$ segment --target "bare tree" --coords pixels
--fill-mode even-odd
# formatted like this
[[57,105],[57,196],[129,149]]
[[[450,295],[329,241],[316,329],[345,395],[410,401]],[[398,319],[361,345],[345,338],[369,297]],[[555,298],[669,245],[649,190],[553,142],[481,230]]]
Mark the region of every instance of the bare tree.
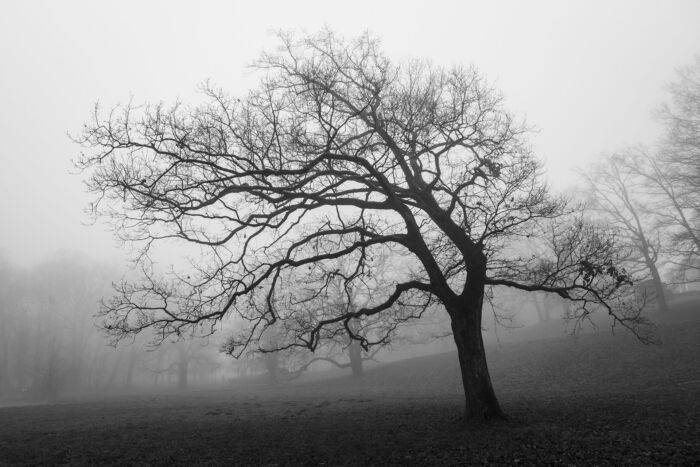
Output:
[[681,183],[687,189],[680,194],[694,207],[696,214],[700,209],[700,194],[697,189],[700,185],[700,119],[700,56],[696,56],[693,64],[677,69],[678,79],[669,86],[671,101],[661,106],[657,114],[659,118],[666,126],[666,134],[662,151],[665,162],[671,165],[669,172],[673,175],[675,181]]
[[639,146],[627,150],[624,158],[620,159],[622,170],[636,179],[638,184],[642,187],[640,195],[646,199],[647,214],[654,217],[653,227],[663,238],[660,247],[665,260],[676,267],[683,277],[687,277],[689,272],[695,270],[695,276],[680,282],[697,281],[697,272],[700,268],[700,204],[694,205],[693,199],[700,187],[693,188],[685,184],[677,174],[684,170],[692,172],[692,167],[681,168],[681,163],[666,160],[667,155],[651,152],[646,148]]
[[592,200],[591,208],[604,216],[605,220],[613,225],[635,253],[626,258],[635,266],[632,271],[641,271],[651,278],[658,306],[661,312],[668,312],[663,283],[658,268],[662,244],[660,232],[655,228],[658,223],[650,207],[652,202],[643,178],[638,176],[631,167],[634,166],[634,156],[629,151],[608,156],[599,164],[590,169],[585,175]]
[[[623,209],[629,212],[633,203],[639,215],[651,213],[654,221],[644,223],[648,233],[654,230],[663,234],[664,241],[649,249],[651,258],[662,254],[666,262],[674,265],[684,278],[683,282],[697,281],[700,270],[700,56],[693,65],[678,69],[678,80],[669,86],[671,100],[658,109],[657,116],[666,128],[666,134],[656,149],[640,146],[629,147],[612,158],[607,168],[616,174],[602,174],[600,169],[591,177],[599,183],[606,183],[610,189],[611,178],[616,178],[618,201],[625,205]],[[618,187],[622,183],[626,184],[628,190],[635,191],[628,196]],[[643,249],[645,241],[636,234],[636,244]],[[629,203],[623,197],[632,198]],[[622,226],[628,231],[630,226]],[[643,206],[644,212],[638,211]]]
[[145,368],[154,377],[154,385],[157,386],[162,375],[170,382],[170,378],[174,378],[179,389],[187,389],[190,384],[190,375],[193,369],[193,363],[197,367],[204,367],[210,370],[215,369],[218,365],[212,355],[212,347],[206,339],[194,339],[190,340],[180,339],[181,340],[165,343],[142,356],[151,358],[142,362]]
[[208,341],[204,340],[182,340],[173,344],[177,357],[176,361],[177,365],[177,370],[178,386],[181,390],[187,388],[189,384],[189,376],[191,363],[195,362],[201,364],[206,364],[212,369],[216,366],[216,362],[207,354]]
[[[385,320],[385,314],[378,314],[371,316],[359,316],[349,322],[347,331],[323,339],[316,351],[317,356],[309,358],[299,357],[300,363],[292,372],[298,376],[316,362],[323,361],[342,369],[350,368],[353,376],[360,378],[363,374],[363,362],[372,359],[383,346],[390,344],[393,332],[400,323],[396,320]],[[374,270],[375,280],[366,277],[364,281],[353,281],[348,279],[356,273],[344,262],[336,262],[332,271],[319,268],[322,272],[318,279],[328,282],[328,285],[318,282],[308,281],[306,286],[310,297],[314,297],[317,290],[325,290],[321,300],[309,300],[309,306],[318,306],[322,309],[314,311],[317,318],[326,319],[354,313],[370,303],[372,294],[380,293],[376,288],[391,282],[384,279],[385,269],[383,265]],[[386,338],[378,342],[370,352],[362,348],[361,341],[352,337],[359,335],[380,335]]]
[[[641,336],[639,311],[627,309],[618,298],[630,280],[616,265],[615,235],[570,219],[566,200],[550,197],[540,177],[541,165],[528,148],[527,130],[503,109],[500,96],[474,68],[441,69],[421,60],[395,65],[379,51],[378,42],[367,34],[347,43],[328,30],[318,34],[299,38],[282,34],[278,53],[263,55],[256,65],[263,75],[260,87],[241,100],[205,84],[202,89],[207,102],[194,108],[181,104],[115,108],[104,117],[98,108],[78,140],[86,150],[76,165],[89,172],[88,188],[96,195],[95,213],[112,216],[119,236],[144,243],[140,261],[147,262],[151,244],[162,239],[177,239],[203,248],[191,271],[162,277],[147,271],[142,282],[122,284],[104,307],[105,327],[116,339],[151,328],[159,340],[173,334],[215,332],[217,322],[231,312],[251,324],[233,347],[239,352],[256,343],[265,329],[281,321],[286,327],[284,348],[303,347],[315,350],[323,340],[345,333],[366,349],[387,339],[386,334],[364,334],[350,323],[381,314],[390,322],[407,322],[438,301],[449,315],[462,371],[467,420],[503,417],[488,373],[481,331],[482,308],[485,286],[503,286],[556,293],[575,302],[581,317],[600,307]],[[309,274],[326,270],[338,257],[353,265],[351,275],[342,279],[347,285],[369,280],[376,268],[375,260],[390,251],[403,268],[362,307],[319,318],[307,295],[291,287]],[[547,244],[546,257],[522,254],[526,242]],[[321,301],[331,280],[322,283],[314,296]]]
[[683,270],[695,270],[693,280],[697,280],[700,269],[700,55],[693,64],[678,69],[678,80],[669,86],[671,100],[660,108],[657,115],[666,128],[666,134],[655,157],[650,157],[648,153],[642,153],[639,165],[634,167],[649,183],[650,187],[654,190],[658,205],[657,210],[665,227],[669,228],[673,235],[674,249],[672,259]]
[[[395,257],[387,251],[372,258],[372,268],[365,274],[357,274],[357,264],[344,257],[321,264],[303,278],[303,282],[299,284],[297,290],[304,299],[299,301],[314,309],[312,313],[316,320],[332,319],[338,316],[351,315],[371,304],[372,297],[383,294],[385,289],[393,287],[393,279],[402,275],[397,264],[392,264]],[[390,345],[397,334],[397,329],[403,324],[423,317],[426,307],[420,305],[416,311],[397,302],[393,306],[392,313],[381,313],[368,316],[360,315],[347,323],[347,330],[344,326],[337,332],[329,333],[320,340],[320,347],[315,350],[318,356],[310,358],[298,355],[300,364],[292,373],[299,375],[316,361],[325,361],[339,368],[350,368],[354,377],[361,377],[363,373],[363,362],[373,359],[382,347]],[[373,350],[363,349],[360,340],[352,336],[376,336]],[[296,326],[286,326],[294,334],[299,332]],[[330,251],[338,246],[330,244],[325,247]],[[290,339],[282,339],[280,342],[287,343]]]

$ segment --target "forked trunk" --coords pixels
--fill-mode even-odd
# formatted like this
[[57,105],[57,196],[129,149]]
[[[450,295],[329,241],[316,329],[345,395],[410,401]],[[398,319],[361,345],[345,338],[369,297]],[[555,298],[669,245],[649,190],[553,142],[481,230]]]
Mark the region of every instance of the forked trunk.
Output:
[[493,389],[487,364],[481,329],[481,318],[483,298],[483,285],[481,295],[468,300],[462,309],[450,309],[452,331],[457,348],[465,396],[465,422],[501,419],[505,418]]

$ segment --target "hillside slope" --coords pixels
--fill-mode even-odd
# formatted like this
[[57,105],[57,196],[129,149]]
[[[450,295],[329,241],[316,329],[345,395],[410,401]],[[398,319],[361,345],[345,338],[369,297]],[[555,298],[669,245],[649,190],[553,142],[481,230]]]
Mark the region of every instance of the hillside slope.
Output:
[[[487,347],[487,355],[494,385],[498,393],[525,396],[529,394],[602,393],[643,391],[655,386],[700,385],[700,321],[660,324],[655,332],[662,342],[658,345],[643,345],[628,332],[621,330],[613,334],[609,329],[601,328],[597,332],[584,334],[577,337],[564,336],[554,339],[528,340]],[[363,384],[368,387],[385,388],[395,393],[422,393],[428,395],[461,394],[460,373],[456,351],[389,363],[367,370]]]

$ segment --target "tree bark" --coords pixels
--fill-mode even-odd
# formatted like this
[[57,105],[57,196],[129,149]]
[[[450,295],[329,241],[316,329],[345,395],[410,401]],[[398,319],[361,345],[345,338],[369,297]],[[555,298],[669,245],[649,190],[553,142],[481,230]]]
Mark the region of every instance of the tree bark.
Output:
[[451,325],[455,342],[457,347],[466,404],[464,416],[465,423],[505,418],[493,389],[487,364],[482,335],[481,324],[484,284],[471,286],[472,292],[464,300],[460,300],[461,304],[451,306],[448,310],[451,317]]

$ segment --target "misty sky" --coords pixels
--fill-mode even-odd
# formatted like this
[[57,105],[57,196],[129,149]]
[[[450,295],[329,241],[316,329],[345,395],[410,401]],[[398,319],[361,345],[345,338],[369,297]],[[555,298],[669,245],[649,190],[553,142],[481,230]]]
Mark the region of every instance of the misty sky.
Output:
[[507,107],[539,131],[532,138],[533,148],[547,163],[550,183],[562,189],[576,180],[572,168],[584,166],[600,154],[629,144],[653,142],[660,132],[650,113],[665,99],[664,86],[674,79],[674,68],[690,63],[700,51],[700,1],[494,1],[486,2],[450,1],[398,2],[360,1],[158,2],[18,1],[0,2],[0,225],[0,248],[13,260],[31,265],[57,249],[81,250],[99,259],[115,259],[124,254],[103,226],[82,226],[89,220],[83,211],[90,199],[84,192],[80,175],[71,175],[71,161],[81,149],[70,141],[65,132],[77,133],[97,100],[105,107],[128,101],[197,100],[196,86],[207,78],[237,95],[255,84],[255,76],[247,67],[263,49],[275,47],[274,29],[302,29],[312,32],[326,26],[350,37],[368,29],[381,37],[385,51],[393,58],[426,57],[439,64],[475,64],[505,95]]

